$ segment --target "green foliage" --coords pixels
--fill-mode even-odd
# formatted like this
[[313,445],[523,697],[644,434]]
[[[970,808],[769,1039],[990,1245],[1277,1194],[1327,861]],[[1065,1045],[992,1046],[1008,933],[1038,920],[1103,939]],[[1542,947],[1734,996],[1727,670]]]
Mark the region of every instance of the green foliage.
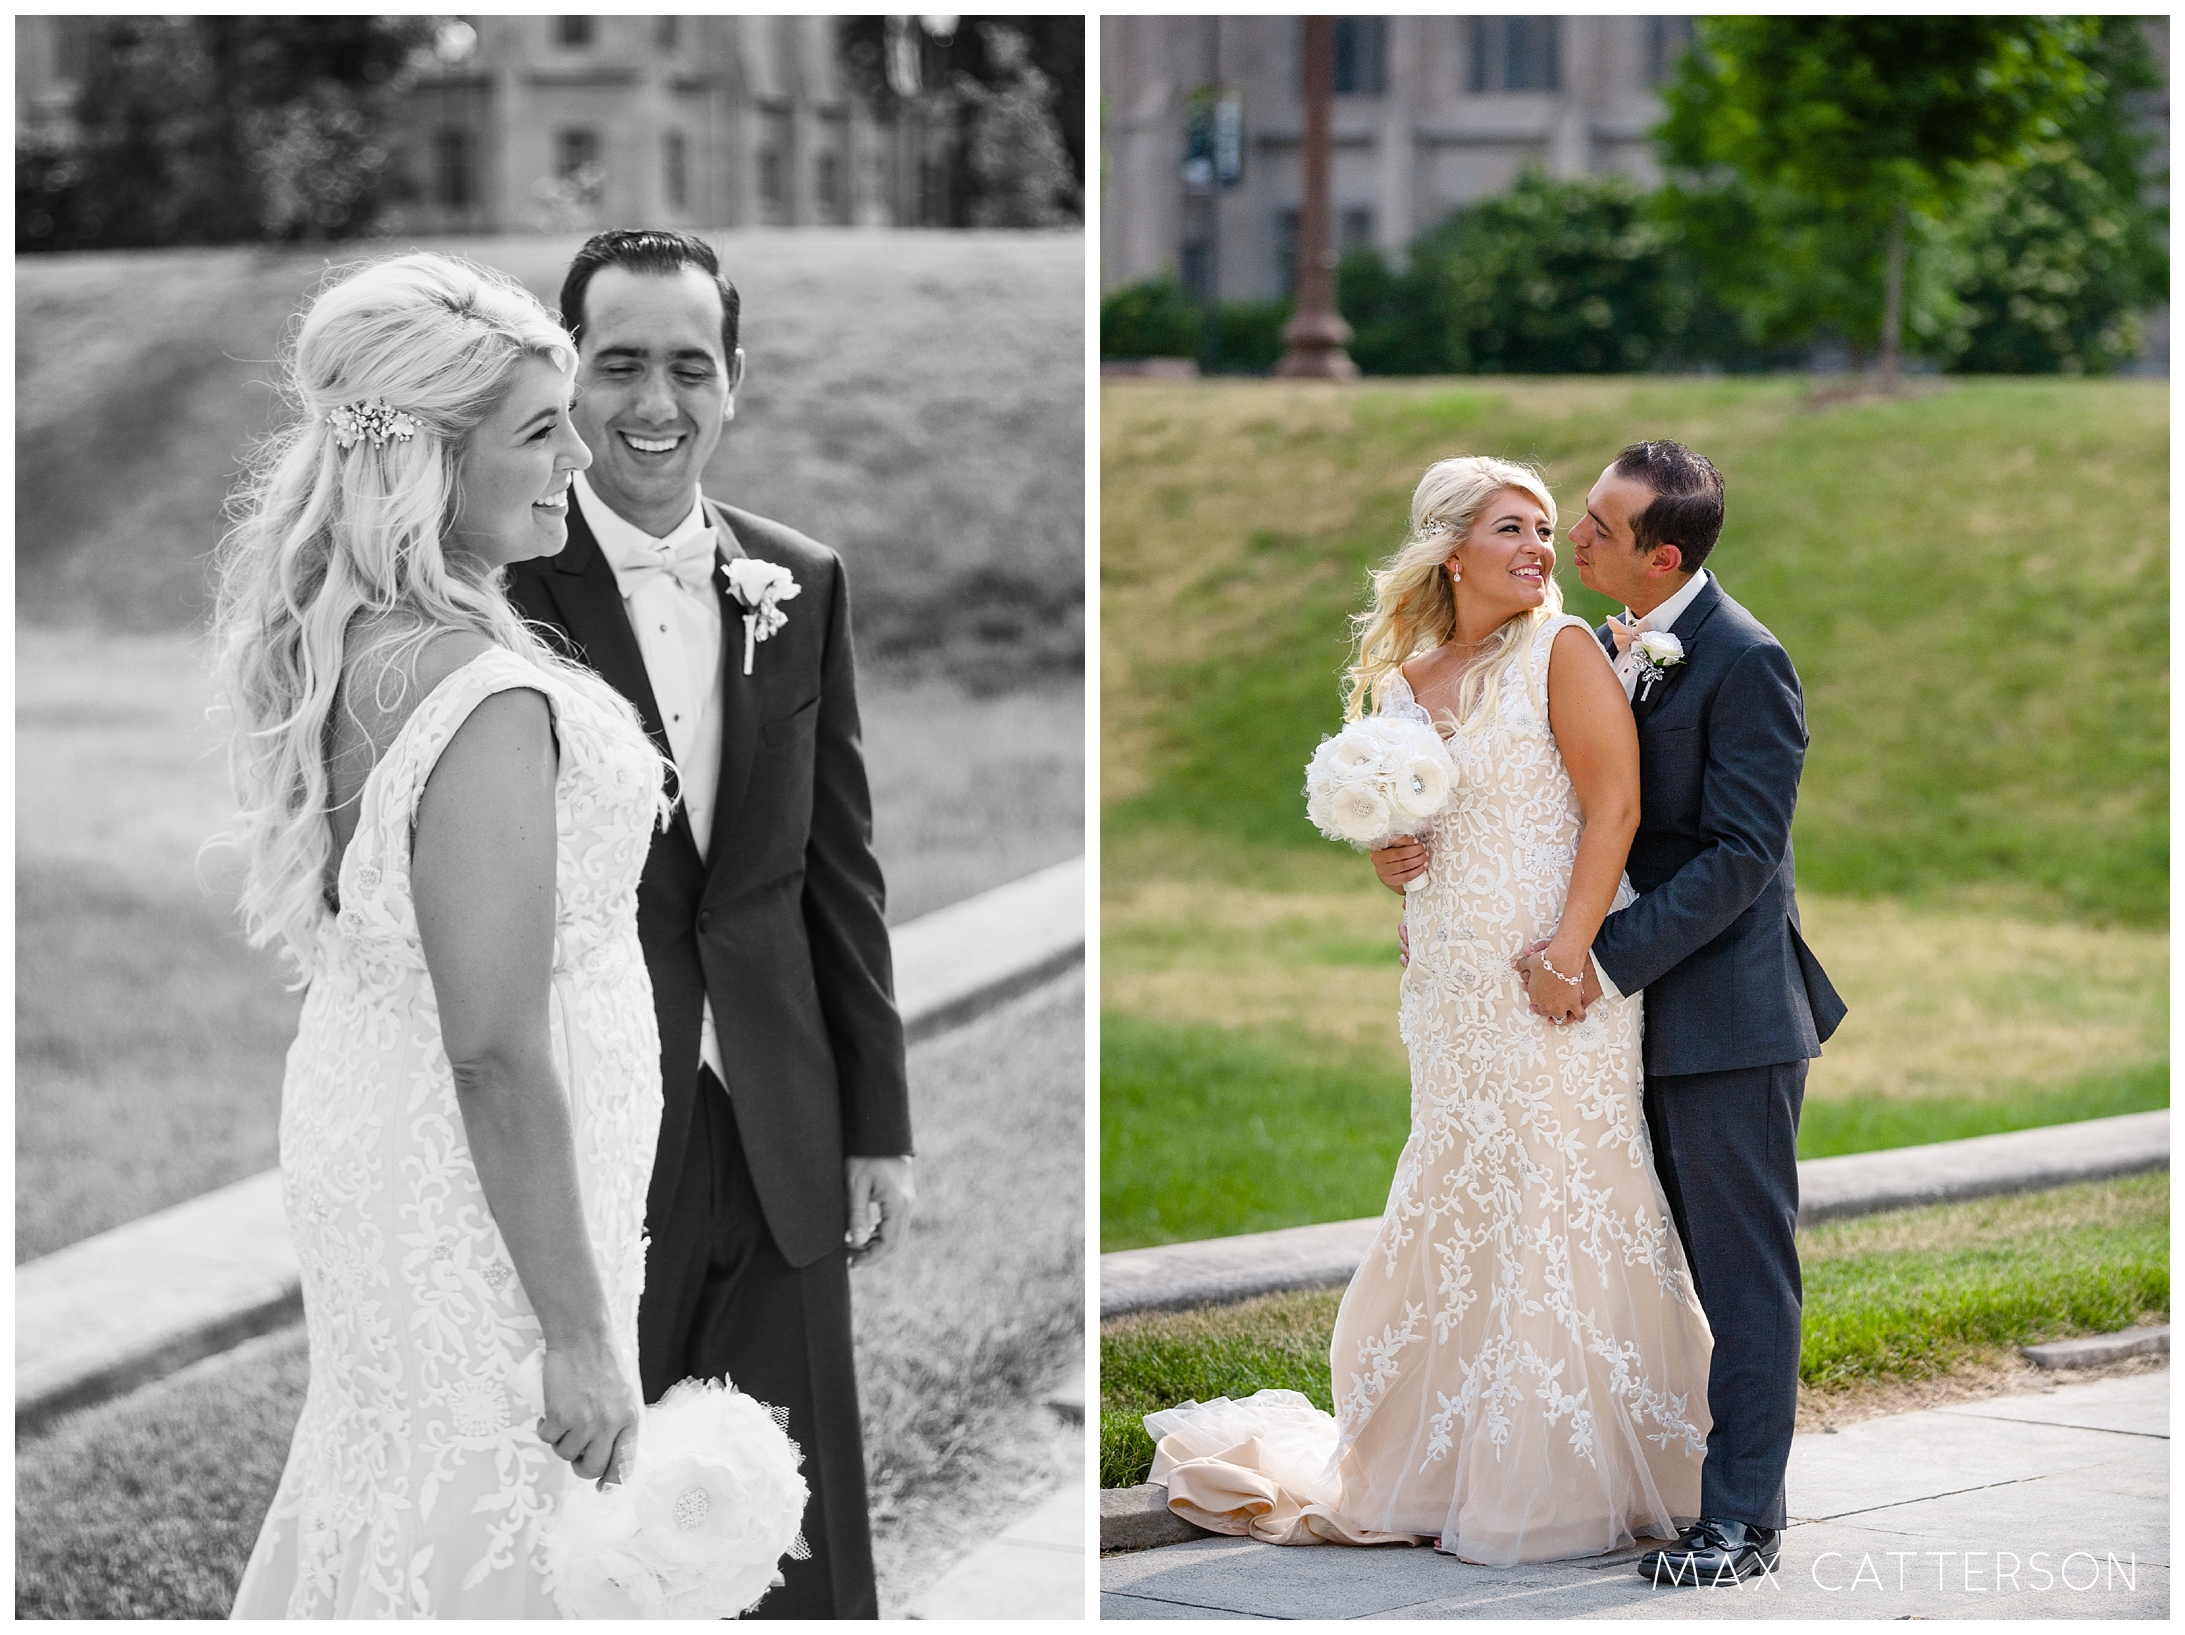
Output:
[[[1104,359],[1181,358],[1203,360],[1206,341],[1203,310],[1173,278],[1161,277],[1121,287],[1104,298],[1101,308],[1101,355]],[[1217,372],[1262,374],[1270,372],[1284,351],[1282,333],[1292,308],[1287,300],[1223,303],[1218,313]]]
[[1962,185],[1964,168],[1980,162],[2021,163],[2027,143],[2049,135],[2087,90],[2087,29],[2073,18],[1987,16],[1775,16],[1701,18],[1696,49],[1684,55],[1663,94],[1669,113],[1658,134],[1670,163],[1696,172],[1721,165],[1873,225],[1899,204],[1931,211]]
[[1697,307],[1681,247],[1647,209],[1645,197],[1633,183],[1617,175],[1556,180],[1534,167],[1510,190],[1460,211],[1414,243],[1404,272],[1387,271],[1371,251],[1356,252],[1344,269],[1343,309],[1360,334],[1353,355],[1374,373],[1632,373],[1666,366],[1686,354]]
[[1287,299],[1251,302],[1223,302],[1219,318],[1219,354],[1216,368],[1223,373],[1242,372],[1264,374],[1272,371],[1284,351],[1283,331],[1291,315],[1291,304]]
[[399,192],[391,125],[413,54],[429,40],[434,20],[421,17],[128,16],[99,20],[74,112],[78,137],[18,140],[17,251],[348,238],[370,233]]
[[1963,263],[1956,291],[1965,311],[1965,340],[1953,366],[1966,371],[2102,373],[2137,354],[2142,342],[2139,312],[2165,298],[2168,284],[2167,208],[2145,196],[2167,179],[2147,163],[2154,138],[2135,114],[2138,100],[2165,82],[2151,58],[2139,18],[2106,16],[2085,52],[2100,94],[2087,96],[2064,124],[2057,140],[2040,145],[2022,170],[1987,174],[1972,194],[1956,237]]
[[[1805,1289],[1801,1381],[1816,1389],[1860,1381],[1931,1377],[1983,1352],[2087,1333],[2104,1333],[2168,1318],[2168,1176],[2153,1175],[1826,1224],[1799,1235]],[[1104,1324],[1101,1340],[1101,1485],[1108,1488],[1143,1482],[1154,1452],[1141,1417],[1189,1398],[1244,1397],[1261,1388],[1296,1389],[1332,1412],[1328,1347],[1341,1294],[1317,1290],[1183,1313],[1146,1315]]]
[[1196,357],[1200,351],[1200,311],[1173,278],[1156,278],[1121,287],[1103,299],[1100,314],[1100,349],[1102,358]]
[[1907,232],[1905,324],[1914,348],[1937,362],[1985,372],[2102,372],[2138,349],[2137,311],[2160,299],[2167,282],[2162,209],[2143,200],[2148,134],[2134,116],[2133,95],[2159,84],[2137,19],[2122,17],[1709,17],[1664,94],[1670,112],[1655,134],[1674,176],[1660,195],[1660,216],[1705,253],[1692,266],[1709,297],[1736,316],[1749,343],[1778,347],[1834,332],[1862,352],[1880,339],[1891,224]]
[[1369,1054],[1337,1052],[1305,1036],[1168,1025],[1113,1011],[1103,1014],[1101,1040],[1101,1226],[1103,1251],[1375,1214],[1385,1202],[1389,1178],[1408,1131],[1409,1087],[1406,1072]]

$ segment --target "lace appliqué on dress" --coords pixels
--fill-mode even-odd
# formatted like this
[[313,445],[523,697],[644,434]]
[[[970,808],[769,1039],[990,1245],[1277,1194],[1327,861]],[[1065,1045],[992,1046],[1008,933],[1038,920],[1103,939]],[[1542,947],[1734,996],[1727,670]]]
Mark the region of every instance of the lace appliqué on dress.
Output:
[[557,1617],[535,1551],[536,1530],[574,1475],[536,1435],[538,1321],[489,1209],[469,1150],[418,934],[408,870],[417,802],[445,744],[482,699],[505,688],[533,688],[550,702],[559,750],[552,1044],[569,1102],[586,1226],[624,1365],[636,1379],[636,1318],[644,1271],[643,1213],[661,1114],[656,1023],[636,934],[635,892],[661,804],[660,760],[627,708],[599,682],[494,650],[456,671],[421,702],[365,784],[357,832],[340,867],[339,912],[327,927],[284,1082],[280,1137],[285,1202],[302,1270],[311,1381],[284,1475],[237,1598],[237,1617]]

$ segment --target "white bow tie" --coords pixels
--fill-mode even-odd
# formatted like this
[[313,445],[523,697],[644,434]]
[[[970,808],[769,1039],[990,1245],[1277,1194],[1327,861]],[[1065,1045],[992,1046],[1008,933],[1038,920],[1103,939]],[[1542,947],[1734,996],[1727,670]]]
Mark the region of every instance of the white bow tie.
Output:
[[611,554],[610,559],[623,595],[632,597],[658,577],[670,577],[692,591],[705,592],[710,584],[717,560],[711,529],[699,528],[682,538],[663,543],[659,549],[625,560]]

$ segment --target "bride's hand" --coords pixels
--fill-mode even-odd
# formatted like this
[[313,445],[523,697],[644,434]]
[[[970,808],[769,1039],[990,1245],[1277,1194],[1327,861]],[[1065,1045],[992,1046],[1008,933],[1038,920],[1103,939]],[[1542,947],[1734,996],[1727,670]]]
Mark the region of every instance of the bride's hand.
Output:
[[606,1343],[592,1342],[565,1347],[547,1346],[543,1366],[544,1413],[537,1426],[539,1436],[584,1479],[600,1481],[602,1489],[621,1480],[628,1456],[635,1446],[639,1419],[638,1398]]
[[1525,950],[1513,962],[1526,988],[1532,1011],[1558,1024],[1584,1021],[1588,996],[1583,975],[1576,983],[1564,980],[1565,976],[1586,970],[1587,956],[1584,950],[1568,955],[1568,963],[1551,952],[1549,944],[1541,943]]
[[1406,882],[1426,872],[1430,862],[1428,847],[1423,839],[1403,836],[1385,847],[1372,850],[1370,854],[1377,875],[1383,884],[1393,891],[1402,895]]

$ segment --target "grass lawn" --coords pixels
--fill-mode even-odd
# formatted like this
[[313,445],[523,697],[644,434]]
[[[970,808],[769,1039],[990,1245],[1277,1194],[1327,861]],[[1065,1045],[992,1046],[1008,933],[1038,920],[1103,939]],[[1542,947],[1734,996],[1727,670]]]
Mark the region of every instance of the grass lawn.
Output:
[[[1063,1473],[1038,1395],[1078,1363],[1083,1325],[1082,980],[1059,981],[967,1029],[920,1046],[912,1054],[912,1086],[920,1149],[920,1201],[911,1239],[895,1261],[857,1277],[857,1338],[883,1614],[891,1616],[990,1529]],[[80,1414],[17,1448],[17,1616],[36,1618],[224,1617],[285,1459],[307,1376],[300,1330],[255,1342],[124,1399]],[[997,1207],[998,1175],[1008,1175],[1007,1208]]]
[[[748,380],[705,482],[715,496],[790,524],[841,551],[853,575],[862,652],[942,669],[981,689],[1016,687],[1032,676],[1083,673],[1083,239],[1081,234],[796,231],[712,235],[741,296]],[[17,597],[37,622],[164,630],[191,628],[210,606],[204,559],[222,533],[221,506],[245,449],[275,421],[274,360],[292,317],[334,264],[419,247],[467,255],[519,277],[551,307],[578,237],[516,235],[318,250],[253,248],[94,253],[26,258],[17,266]]]
[[[1398,900],[1378,885],[1364,861],[1345,851],[1229,853],[1188,837],[1152,858],[1144,840],[1111,850],[1103,864],[1102,1247],[1107,1250],[1378,1214],[1409,1123],[1409,1075],[1396,1025]],[[1805,932],[1852,1007],[1843,1027],[1811,1069],[1800,1135],[1800,1156],[1819,1157],[2167,1106],[2167,942],[2160,933],[2129,926],[2097,927],[1805,892]]]
[[[1823,1224],[1799,1234],[1805,1292],[1801,1392],[1823,1400],[1888,1381],[1933,1379],[1959,1367],[1992,1364],[1998,1350],[2077,1334],[2102,1333],[2168,1318],[2169,1181],[2160,1174]],[[1125,1318],[1102,1325],[1100,1477],[1104,1487],[1141,1483],[1153,1456],[1141,1416],[1188,1399],[1239,1398],[1270,1386],[1298,1390],[1332,1412],[1328,1347],[1341,1292],[1311,1291],[1190,1312]]]
[[[2167,1106],[2167,397],[2157,383],[2001,380],[1925,384],[1902,399],[1819,403],[1797,378],[1370,382],[1338,390],[1271,382],[1113,383],[1103,393],[1102,880],[1102,1213],[1104,1249],[1378,1213],[1408,1118],[1408,1076],[1396,1030],[1395,900],[1358,857],[1314,837],[1302,816],[1301,770],[1316,740],[1337,725],[1347,616],[1361,605],[1366,569],[1399,543],[1411,486],[1434,457],[1488,451],[1540,463],[1568,510],[1620,445],[1642,434],[1678,436],[1707,451],[1727,474],[1730,518],[1710,568],[1782,638],[1800,669],[1812,737],[1795,833],[1805,931],[1852,1009],[1811,1076],[1799,1150],[1809,1158]],[[1568,571],[1559,574],[1574,612],[1606,611]]]
[[[1365,569],[1400,544],[1410,491],[1428,462],[1461,451],[1536,461],[1569,513],[1617,448],[1641,435],[1676,436],[1707,452],[1727,476],[1729,515],[1709,570],[1783,640],[1801,675],[1812,739],[1795,834],[1802,885],[1823,892],[2002,903],[2047,916],[2164,927],[2167,915],[2168,389],[2155,381],[1973,380],[1928,384],[1902,398],[1814,404],[1802,379],[1616,378],[1375,382],[1341,390],[1278,382],[1110,383],[1102,398],[1103,786],[1106,834],[1194,827],[1231,844],[1299,846],[1312,841],[1297,790],[1312,746],[1337,724],[1347,616],[1361,605]],[[1564,545],[1559,575],[1572,611],[1599,617],[1609,605],[1578,586]]]
[[[273,1165],[281,1071],[300,1001],[283,990],[279,961],[245,948],[230,913],[236,873],[218,853],[197,864],[198,845],[227,820],[226,790],[217,741],[203,720],[209,697],[200,660],[185,636],[18,629],[16,1254],[18,1262]],[[1082,685],[1036,678],[1014,692],[981,694],[944,675],[905,675],[875,667],[866,677],[864,708],[879,850],[897,923],[1084,850]]]

